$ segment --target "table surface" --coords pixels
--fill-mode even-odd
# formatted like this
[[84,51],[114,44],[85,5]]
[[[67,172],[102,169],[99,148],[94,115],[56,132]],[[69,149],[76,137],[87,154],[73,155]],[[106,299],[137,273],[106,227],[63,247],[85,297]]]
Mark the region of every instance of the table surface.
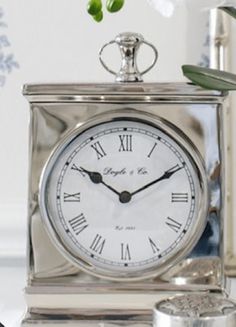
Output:
[[[0,289],[0,322],[6,327],[19,327],[26,310],[24,299],[24,295],[23,291],[26,283],[26,269],[24,264],[20,264],[17,266],[0,266],[0,282],[1,280]],[[236,300],[236,278],[230,280],[231,284],[231,298]]]

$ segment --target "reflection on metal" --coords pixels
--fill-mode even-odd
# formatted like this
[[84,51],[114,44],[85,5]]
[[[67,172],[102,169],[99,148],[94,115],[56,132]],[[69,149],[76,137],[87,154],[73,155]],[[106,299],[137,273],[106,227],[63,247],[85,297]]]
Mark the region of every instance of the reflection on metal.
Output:
[[[31,161],[29,191],[29,227],[28,234],[29,254],[28,285],[26,289],[26,297],[28,312],[23,325],[28,327],[40,322],[46,326],[59,326],[76,324],[80,326],[121,326],[151,326],[151,311],[156,301],[178,293],[182,294],[192,292],[208,292],[213,291],[221,294],[226,291],[223,267],[223,220],[225,216],[224,190],[225,174],[225,151],[222,131],[224,94],[214,91],[208,91],[191,85],[181,84],[150,84],[132,84],[68,85],[25,86],[24,91],[31,104],[31,140],[30,157]],[[38,197],[39,191],[39,180],[46,162],[54,149],[70,134],[83,125],[96,115],[107,114],[112,111],[121,112],[125,110],[138,114],[143,112],[168,121],[188,137],[197,148],[203,158],[209,193],[208,213],[206,217],[206,227],[193,251],[189,252],[187,258],[174,265],[163,275],[145,280],[120,282],[107,280],[90,275],[71,264],[66,255],[55,247],[43,225],[40,215]]]
[[[141,34],[126,32],[118,35],[115,40],[111,41],[103,46],[100,51],[99,56],[100,61],[103,66],[107,71],[116,76],[116,82],[143,82],[142,76],[148,72],[153,68],[157,61],[158,57],[158,52],[155,46],[145,40]],[[115,72],[107,66],[102,58],[102,55],[105,48],[112,44],[118,45],[121,55],[122,60],[120,70],[119,72]],[[139,48],[142,44],[146,44],[148,46],[153,50],[154,54],[154,59],[150,66],[146,69],[140,73],[137,64],[137,57]]]
[[188,295],[176,296],[157,303],[154,309],[154,327],[167,326],[175,327],[190,326],[213,327],[231,327],[235,326],[236,320],[236,303],[215,294],[190,294]]
[[171,280],[175,284],[179,285],[198,284],[213,284],[219,281],[221,269],[221,263],[220,259],[216,256],[211,257],[202,257],[186,259],[171,269],[170,268],[169,272],[162,277],[167,280]]
[[216,9],[211,10],[210,17],[210,67],[216,69],[227,70],[229,63],[229,21],[228,16],[223,11]]
[[141,315],[135,311],[127,313],[119,311],[115,311],[108,313],[104,310],[103,312],[95,313],[91,314],[91,312],[83,311],[77,314],[73,314],[69,312],[62,314],[59,312],[53,316],[45,314],[32,313],[27,315],[22,323],[22,327],[26,326],[29,327],[37,327],[41,326],[46,327],[76,327],[74,326],[92,327],[152,327],[152,312],[145,312]]
[[[226,188],[227,206],[226,219],[225,238],[226,242],[225,247],[225,269],[228,276],[236,276],[236,256],[234,248],[234,221],[233,214],[234,216],[233,203],[233,180],[232,175],[234,172],[233,153],[233,143],[232,126],[233,122],[232,105],[232,96],[231,96],[223,116],[223,124],[225,139],[227,146],[227,158],[226,165],[227,175]],[[231,67],[230,56],[230,16],[220,10],[215,9],[211,11],[210,29],[211,41],[211,67],[217,69],[229,71]]]

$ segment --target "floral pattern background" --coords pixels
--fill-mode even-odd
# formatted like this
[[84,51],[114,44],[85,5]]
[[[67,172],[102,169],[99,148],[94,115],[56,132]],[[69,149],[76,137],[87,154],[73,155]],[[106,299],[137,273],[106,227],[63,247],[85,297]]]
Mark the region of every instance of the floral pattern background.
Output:
[[14,54],[8,49],[12,46],[8,38],[6,30],[7,30],[7,25],[5,21],[4,20],[4,13],[3,8],[0,7],[0,88],[1,88],[5,85],[7,77],[7,75],[11,73],[15,68],[19,68],[19,66],[18,62],[14,59]]

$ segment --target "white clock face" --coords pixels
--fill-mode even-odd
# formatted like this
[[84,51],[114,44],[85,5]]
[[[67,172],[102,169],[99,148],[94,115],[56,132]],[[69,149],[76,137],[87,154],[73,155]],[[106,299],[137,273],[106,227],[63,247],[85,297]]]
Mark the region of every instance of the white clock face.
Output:
[[149,271],[161,272],[164,266],[173,262],[192,248],[201,234],[204,224],[205,218],[202,211],[204,194],[199,167],[200,160],[197,167],[184,147],[160,128],[147,122],[130,118],[123,118],[98,124],[76,135],[55,152],[46,168],[42,178],[41,199],[42,214],[51,232],[65,253],[76,263],[84,265],[99,274],[116,277],[143,276]]

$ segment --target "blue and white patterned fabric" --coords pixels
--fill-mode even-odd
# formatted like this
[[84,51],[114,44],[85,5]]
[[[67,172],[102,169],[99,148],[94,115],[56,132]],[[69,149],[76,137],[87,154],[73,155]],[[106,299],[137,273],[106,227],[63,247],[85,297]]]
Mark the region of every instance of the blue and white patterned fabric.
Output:
[[4,12],[2,8],[0,6],[0,87],[3,87],[5,84],[7,79],[7,75],[11,73],[12,73],[13,69],[18,68],[19,68],[19,63],[15,60],[14,55],[11,50],[11,44],[8,38],[7,33],[7,25],[5,21],[4,20]]

